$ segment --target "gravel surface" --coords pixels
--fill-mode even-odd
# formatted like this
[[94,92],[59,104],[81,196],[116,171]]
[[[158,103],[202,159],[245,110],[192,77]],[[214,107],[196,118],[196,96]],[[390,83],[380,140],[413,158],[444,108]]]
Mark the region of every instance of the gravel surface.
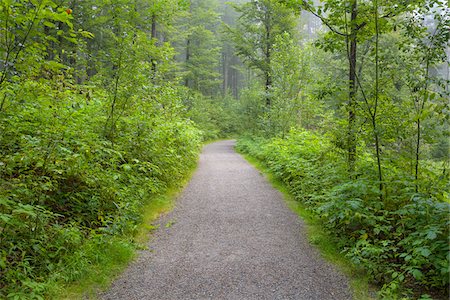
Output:
[[201,155],[198,169],[189,184],[179,198],[175,210],[161,220],[162,224],[149,244],[149,250],[142,251],[137,259],[113,284],[109,291],[100,296],[104,299],[321,299],[351,299],[347,279],[321,258],[317,251],[307,242],[303,222],[288,209],[280,193],[273,188],[262,175],[233,150],[234,141],[221,141],[206,146]]

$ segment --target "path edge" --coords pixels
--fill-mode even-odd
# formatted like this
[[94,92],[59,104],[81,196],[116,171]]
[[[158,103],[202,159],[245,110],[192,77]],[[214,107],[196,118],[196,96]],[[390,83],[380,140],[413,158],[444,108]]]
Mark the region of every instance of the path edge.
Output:
[[280,192],[287,207],[301,219],[305,226],[307,239],[310,245],[316,249],[324,260],[336,267],[336,269],[345,275],[348,280],[352,296],[354,300],[373,300],[377,299],[376,293],[378,289],[371,285],[367,276],[364,271],[358,268],[347,258],[339,251],[339,248],[330,235],[326,233],[320,222],[320,219],[309,211],[300,202],[296,201],[285,184],[277,178],[263,162],[255,157],[239,151],[235,145],[234,150],[263,176],[271,185],[275,189]]

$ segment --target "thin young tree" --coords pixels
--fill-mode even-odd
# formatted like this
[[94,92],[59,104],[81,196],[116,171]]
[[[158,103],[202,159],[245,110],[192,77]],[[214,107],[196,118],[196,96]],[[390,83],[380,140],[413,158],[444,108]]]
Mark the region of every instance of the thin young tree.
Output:
[[273,0],[253,0],[242,5],[236,5],[235,8],[241,15],[235,27],[228,27],[229,36],[233,40],[238,56],[251,68],[259,71],[263,78],[264,89],[265,93],[265,104],[268,110],[271,105],[271,96],[270,96],[273,80],[271,72],[271,67],[273,52],[273,46],[276,42],[276,37],[283,33],[292,33],[295,23],[294,15],[293,11],[279,1]]

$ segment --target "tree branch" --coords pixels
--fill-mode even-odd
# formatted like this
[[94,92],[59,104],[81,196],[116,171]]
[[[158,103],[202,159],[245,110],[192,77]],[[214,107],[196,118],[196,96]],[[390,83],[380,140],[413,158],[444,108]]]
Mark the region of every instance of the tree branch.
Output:
[[344,37],[348,36],[348,34],[343,33],[339,31],[335,28],[323,17],[317,13],[315,12],[314,8],[309,5],[305,0],[303,0],[303,5],[304,9],[320,19],[331,31],[341,36],[345,36]]

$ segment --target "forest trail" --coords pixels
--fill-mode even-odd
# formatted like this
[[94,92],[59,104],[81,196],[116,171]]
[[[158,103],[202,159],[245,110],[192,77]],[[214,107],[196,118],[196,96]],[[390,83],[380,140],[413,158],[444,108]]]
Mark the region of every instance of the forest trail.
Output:
[[221,141],[206,146],[201,155],[198,169],[187,187],[181,195],[173,212],[163,218],[161,224],[149,246],[149,250],[142,251],[137,259],[113,284],[109,291],[100,296],[104,299],[321,299],[351,299],[347,279],[322,259],[317,251],[308,243],[302,221],[288,209],[280,193],[273,188],[262,175],[233,150],[234,141]]

